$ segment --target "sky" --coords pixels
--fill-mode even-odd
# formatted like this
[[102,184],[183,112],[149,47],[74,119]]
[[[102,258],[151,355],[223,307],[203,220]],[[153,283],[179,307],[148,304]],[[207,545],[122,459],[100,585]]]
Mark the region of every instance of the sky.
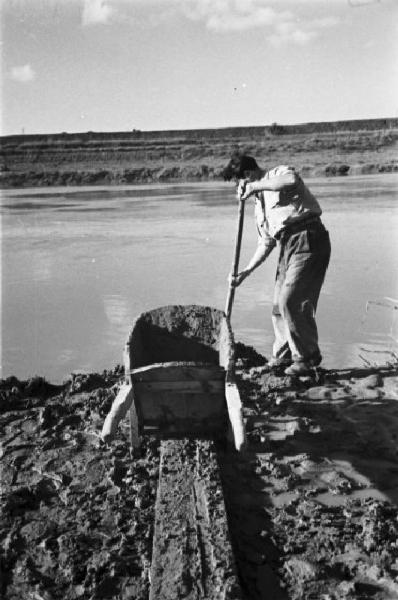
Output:
[[313,121],[398,117],[398,0],[1,0],[1,135],[93,131],[168,130],[268,125],[272,123],[289,124]]

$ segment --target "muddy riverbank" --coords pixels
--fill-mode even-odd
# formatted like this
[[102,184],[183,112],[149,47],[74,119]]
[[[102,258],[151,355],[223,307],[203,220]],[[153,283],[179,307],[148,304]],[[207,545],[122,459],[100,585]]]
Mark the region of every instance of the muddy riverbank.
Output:
[[[384,600],[398,598],[398,480],[397,457],[398,414],[398,366],[395,361],[384,366],[319,372],[316,379],[302,380],[267,374],[263,358],[247,347],[238,344],[238,373],[248,437],[248,451],[240,456],[228,449],[218,448],[218,459],[237,569],[245,598],[255,600],[266,597],[291,600],[369,598]],[[76,375],[60,386],[53,386],[39,378],[23,382],[11,377],[1,382],[0,422],[4,431],[2,449],[2,509],[0,532],[3,567],[3,596],[9,600],[28,598],[75,600],[132,598],[145,600],[149,597],[155,501],[159,466],[159,443],[147,437],[132,461],[129,450],[127,421],[123,424],[116,440],[106,447],[98,435],[123,375],[120,367],[100,374]]]

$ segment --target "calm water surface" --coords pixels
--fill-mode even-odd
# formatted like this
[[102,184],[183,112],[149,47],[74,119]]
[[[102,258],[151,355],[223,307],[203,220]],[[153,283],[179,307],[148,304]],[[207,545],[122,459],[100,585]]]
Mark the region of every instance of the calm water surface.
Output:
[[[2,377],[13,374],[24,379],[37,373],[60,382],[75,370],[103,370],[121,362],[123,345],[133,319],[142,311],[168,304],[196,303],[224,308],[235,240],[237,209],[233,185],[224,183],[202,183],[186,185],[154,185],[99,188],[76,187],[3,191],[1,199],[2,231]],[[367,301],[383,302],[385,297],[398,298],[398,175],[380,175],[331,179],[307,180],[323,206],[323,219],[332,237],[332,258],[318,308],[318,324],[325,367],[339,368],[364,364],[359,354],[370,360],[382,356],[364,352],[370,349],[396,349],[397,323],[393,320],[397,311],[371,303],[366,312]],[[236,339],[250,344],[268,357],[272,345],[271,308],[274,276],[277,254],[276,249],[268,260],[236,292],[232,323]],[[254,250],[256,242],[252,202],[247,202],[241,264],[245,264]]]

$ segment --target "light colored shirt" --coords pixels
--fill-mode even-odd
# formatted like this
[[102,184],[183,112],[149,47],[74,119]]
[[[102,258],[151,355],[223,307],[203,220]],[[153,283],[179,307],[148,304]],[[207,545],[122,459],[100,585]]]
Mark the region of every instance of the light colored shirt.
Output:
[[255,217],[257,229],[259,237],[259,244],[272,248],[276,243],[275,237],[285,228],[294,223],[313,218],[321,215],[322,211],[319,204],[316,199],[293,168],[285,165],[281,165],[267,171],[262,180],[268,180],[274,177],[294,172],[296,181],[296,185],[277,191],[263,191],[255,194]]

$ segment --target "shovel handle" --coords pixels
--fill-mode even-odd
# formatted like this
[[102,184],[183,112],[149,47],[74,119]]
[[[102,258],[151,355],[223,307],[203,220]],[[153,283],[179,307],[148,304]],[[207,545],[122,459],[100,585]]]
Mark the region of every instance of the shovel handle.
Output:
[[[239,199],[239,212],[237,229],[235,246],[234,257],[232,267],[232,275],[236,276],[238,272],[240,253],[244,219],[244,214],[245,202]],[[231,315],[235,292],[235,287],[230,283],[226,304],[225,313],[228,319],[230,319]]]

